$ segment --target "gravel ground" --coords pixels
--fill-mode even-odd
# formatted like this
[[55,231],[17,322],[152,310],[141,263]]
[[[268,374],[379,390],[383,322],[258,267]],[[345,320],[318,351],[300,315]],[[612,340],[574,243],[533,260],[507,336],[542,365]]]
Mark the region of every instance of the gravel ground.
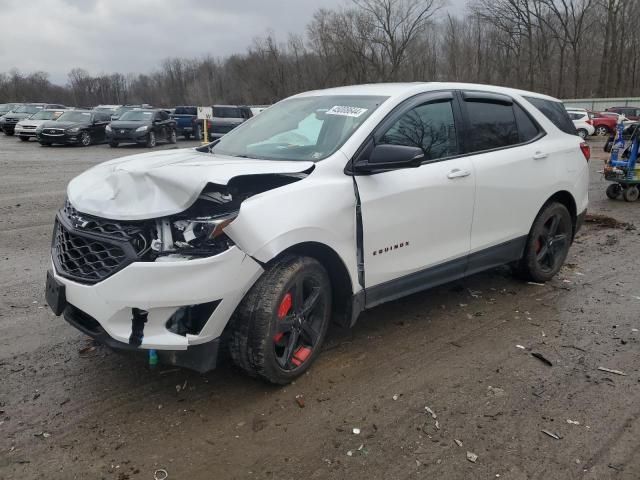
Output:
[[[54,213],[63,201],[66,182],[95,163],[141,150],[134,148],[111,149],[107,146],[45,148],[0,135],[0,479],[152,479],[156,469],[166,469],[170,479],[432,478],[439,479],[640,479],[640,375],[638,369],[640,293],[640,238],[638,230],[596,222],[588,223],[577,238],[566,265],[556,279],[543,286],[518,282],[504,267],[367,311],[353,330],[332,328],[324,353],[307,375],[283,389],[253,381],[227,365],[205,375],[165,367],[151,373],[139,362],[101,347],[92,348],[87,338],[47,310],[43,292]],[[606,184],[596,172],[602,167],[602,143],[591,142],[593,150],[590,211],[640,226],[640,205],[605,199]],[[622,371],[626,376],[600,371],[599,366]],[[549,366],[531,354],[540,353],[553,364]],[[474,464],[468,458],[468,451],[478,456]]]

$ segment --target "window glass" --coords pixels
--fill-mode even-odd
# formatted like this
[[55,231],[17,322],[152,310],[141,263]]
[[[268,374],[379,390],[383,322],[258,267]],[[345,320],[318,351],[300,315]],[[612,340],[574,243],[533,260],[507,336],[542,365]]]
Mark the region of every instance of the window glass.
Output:
[[174,114],[179,115],[197,115],[197,108],[195,107],[186,106],[182,106],[180,107],[176,107]]
[[213,107],[213,116],[220,118],[242,118],[242,115],[240,109],[236,107]]
[[524,97],[550,120],[554,125],[562,131],[569,134],[576,135],[577,133],[576,129],[568,115],[566,110],[561,102],[554,101],[533,97]]
[[447,102],[428,103],[414,108],[399,118],[389,130],[384,134],[379,143],[386,144],[410,146],[422,148],[426,160],[433,160],[458,154],[458,149],[454,119],[451,102]]
[[468,149],[470,152],[488,150],[518,144],[520,140],[514,112],[512,105],[485,101],[474,101],[465,101],[470,129],[467,136]]
[[520,143],[528,142],[536,137],[540,134],[539,128],[527,113],[519,105],[514,103],[513,107],[519,134]]
[[165,111],[161,111],[160,110],[159,115],[160,120],[164,121],[169,119],[169,115]]

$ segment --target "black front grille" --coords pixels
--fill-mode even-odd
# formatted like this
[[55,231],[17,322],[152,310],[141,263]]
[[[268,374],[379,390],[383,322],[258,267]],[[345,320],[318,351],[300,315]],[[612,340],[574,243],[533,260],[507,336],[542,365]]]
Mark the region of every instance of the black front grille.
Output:
[[144,260],[150,250],[150,226],[146,223],[129,223],[97,218],[80,213],[67,201],[57,216],[53,234],[52,255],[56,269],[60,275],[82,283],[94,284],[103,280],[135,261]]
[[94,283],[108,277],[128,262],[127,256],[123,248],[117,245],[95,239],[77,235],[67,230],[60,222],[56,222],[53,252],[57,261],[56,263],[66,275],[75,279],[81,279],[88,283]]
[[55,135],[60,135],[64,134],[64,130],[63,129],[59,129],[47,128],[48,129],[43,129],[43,133]]

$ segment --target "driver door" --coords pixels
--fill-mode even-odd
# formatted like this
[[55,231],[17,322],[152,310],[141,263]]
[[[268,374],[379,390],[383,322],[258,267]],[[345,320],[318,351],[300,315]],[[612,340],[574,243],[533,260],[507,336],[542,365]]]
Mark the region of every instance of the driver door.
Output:
[[363,253],[367,307],[371,306],[463,276],[470,247],[470,238],[474,204],[475,184],[472,161],[461,155],[460,109],[452,92],[434,92],[409,100],[379,126],[373,136],[374,145],[387,144],[421,147],[426,159],[419,167],[384,171],[369,175],[356,175],[355,179],[361,204]]

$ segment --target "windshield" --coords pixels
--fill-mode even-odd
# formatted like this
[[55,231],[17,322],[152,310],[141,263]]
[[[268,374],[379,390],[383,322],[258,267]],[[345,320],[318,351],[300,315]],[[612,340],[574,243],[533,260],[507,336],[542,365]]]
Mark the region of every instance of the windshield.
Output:
[[14,113],[35,113],[42,109],[43,108],[42,106],[28,105],[24,105],[19,107],[14,110]]
[[143,122],[147,122],[151,120],[153,116],[153,112],[149,111],[132,110],[123,113],[118,119],[122,121]]
[[49,120],[56,119],[64,112],[56,111],[52,111],[46,110],[44,111],[40,111],[34,114],[30,117],[29,118],[33,120]]
[[0,112],[8,112],[15,108],[16,104],[12,104],[10,103],[8,104],[0,104]]
[[271,107],[226,135],[210,150],[214,153],[240,157],[273,160],[305,160],[317,161],[332,155],[380,105],[388,97],[366,96],[310,96],[285,100]]
[[78,122],[76,123],[85,122],[91,122],[91,113],[89,112],[70,111],[63,114],[58,118],[58,121],[67,122]]
[[115,112],[117,108],[113,107],[97,107],[93,109],[95,110],[93,111],[104,112]]

